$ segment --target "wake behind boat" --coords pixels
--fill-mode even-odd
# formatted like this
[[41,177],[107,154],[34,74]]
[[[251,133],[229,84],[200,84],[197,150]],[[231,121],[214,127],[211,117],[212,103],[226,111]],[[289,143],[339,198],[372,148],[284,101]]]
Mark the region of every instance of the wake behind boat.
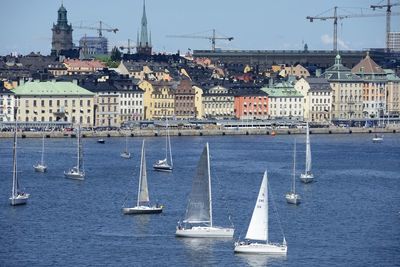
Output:
[[183,223],[179,222],[176,231],[176,237],[206,238],[221,237],[229,238],[233,237],[234,232],[234,228],[228,228],[218,227],[213,225],[212,199],[211,190],[210,161],[209,152],[209,147],[207,143],[201,155],[197,168],[196,174],[193,180],[192,189]]
[[143,140],[142,146],[141,159],[139,179],[138,193],[137,202],[135,207],[123,207],[122,210],[124,214],[152,214],[161,213],[163,209],[163,205],[151,205],[150,202],[148,189],[147,178],[146,162],[145,151],[145,141]]
[[281,255],[287,255],[287,246],[286,241],[284,236],[283,239],[283,244],[278,244],[270,243],[268,235],[269,226],[268,189],[268,180],[267,171],[265,171],[256,203],[253,212],[251,220],[246,234],[245,241],[241,241],[235,242],[234,252],[237,253],[268,254]]

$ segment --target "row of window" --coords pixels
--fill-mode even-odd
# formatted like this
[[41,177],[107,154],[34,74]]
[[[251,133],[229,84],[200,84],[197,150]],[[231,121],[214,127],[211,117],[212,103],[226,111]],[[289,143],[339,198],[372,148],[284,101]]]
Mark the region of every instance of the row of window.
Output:
[[142,106],[142,100],[138,101],[138,100],[134,101],[122,101],[121,100],[120,105],[130,106],[133,105],[140,106],[138,105]]
[[[72,113],[79,113],[77,112],[83,113],[86,111],[82,108],[78,110],[76,109],[72,109]],[[33,110],[33,113],[35,114],[42,113],[40,114],[45,114],[46,112],[47,111],[42,109],[40,112],[36,110]],[[65,111],[62,106],[61,109],[54,110],[54,112],[66,112],[64,113],[68,114],[68,111]],[[28,109],[26,109],[25,112],[25,114],[29,114],[32,110]],[[47,113],[51,114],[53,113],[53,109],[49,109]],[[91,109],[87,109],[87,111],[85,112],[90,113],[91,111]],[[20,110],[18,110],[18,114],[20,114]]]
[[[289,105],[284,104],[280,103],[282,104],[279,104],[279,107],[280,109],[284,108],[284,109],[288,107],[290,109],[292,108],[292,104],[287,104]],[[293,108],[298,108],[300,109],[302,107],[300,103],[298,105],[296,104],[293,105]],[[277,108],[277,104],[270,104],[270,109],[275,108],[275,109]]]
[[270,102],[292,102],[292,99],[293,99],[293,102],[301,102],[301,99],[303,98],[298,97],[298,98],[270,98]]
[[326,98],[322,99],[315,99],[315,100],[314,102],[314,98],[312,98],[312,103],[330,103],[330,99],[328,98],[327,100]]
[[[37,107],[40,102],[40,107],[44,107],[48,106],[51,107],[53,106],[53,102],[56,106],[56,107],[60,107],[60,106],[63,101],[64,106],[67,107],[68,107],[69,102],[73,107],[77,105],[78,103],[81,108],[84,104],[84,100],[82,99],[81,98],[78,102],[76,99],[72,99],[56,100],[53,101],[52,99],[46,100],[33,100],[31,101],[27,99],[25,101],[25,107],[29,107],[31,102],[33,107]],[[89,100],[86,100],[86,105],[89,106],[91,105],[91,100],[87,99]]]

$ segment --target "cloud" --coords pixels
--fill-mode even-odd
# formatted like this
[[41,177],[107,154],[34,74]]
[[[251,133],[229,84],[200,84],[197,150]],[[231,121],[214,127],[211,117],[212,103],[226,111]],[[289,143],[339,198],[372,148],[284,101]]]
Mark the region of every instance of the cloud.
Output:
[[[325,34],[321,36],[321,40],[323,44],[327,45],[329,44],[333,44],[333,37],[327,34]],[[345,43],[344,41],[339,38],[337,39],[338,47],[339,49],[343,49],[350,50],[350,46]]]

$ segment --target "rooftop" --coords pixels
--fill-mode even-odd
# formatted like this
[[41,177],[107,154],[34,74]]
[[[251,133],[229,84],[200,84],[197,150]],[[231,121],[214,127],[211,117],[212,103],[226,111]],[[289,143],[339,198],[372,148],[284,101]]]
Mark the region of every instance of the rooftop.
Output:
[[57,95],[72,96],[80,95],[81,96],[93,96],[93,93],[71,82],[57,82],[53,81],[43,82],[33,81],[35,82],[28,82],[14,89],[13,92],[17,95],[21,95],[44,96],[53,96]]

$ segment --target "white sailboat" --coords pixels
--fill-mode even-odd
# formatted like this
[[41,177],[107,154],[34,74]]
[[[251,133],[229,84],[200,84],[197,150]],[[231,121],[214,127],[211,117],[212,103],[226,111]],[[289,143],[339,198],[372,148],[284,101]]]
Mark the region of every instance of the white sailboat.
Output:
[[291,190],[290,192],[286,193],[286,196],[285,196],[288,203],[298,205],[296,204],[300,204],[300,202],[301,198],[299,194],[296,194],[295,189],[296,189],[295,180],[295,176],[296,158],[296,141],[295,139],[294,146],[293,165],[293,176]]
[[235,242],[234,253],[249,253],[262,254],[287,255],[287,246],[286,241],[284,236],[283,239],[283,243],[279,244],[269,243],[269,235],[268,231],[269,225],[268,185],[268,178],[267,171],[265,171],[256,203],[253,212],[251,220],[245,237],[245,241],[239,242]]
[[380,135],[376,134],[375,135],[372,140],[374,144],[375,143],[379,143],[383,142],[383,134]]
[[36,172],[46,172],[47,170],[47,166],[44,161],[44,142],[45,136],[43,133],[42,142],[42,146],[41,157],[41,161],[39,162],[35,165],[32,167],[34,168]]
[[83,158],[82,151],[81,136],[81,132],[80,125],[78,125],[77,130],[77,165],[72,168],[69,171],[65,172],[64,170],[64,174],[66,178],[81,180],[84,180],[85,176],[85,172],[83,169]]
[[163,209],[163,205],[150,205],[149,192],[148,193],[147,174],[146,166],[145,149],[145,141],[143,140],[142,146],[141,159],[139,179],[137,202],[135,207],[127,208],[123,207],[123,214],[150,214],[161,213]]
[[179,221],[177,226],[176,235],[178,237],[192,237],[196,238],[215,237],[233,237],[234,232],[234,228],[228,228],[218,227],[213,225],[212,199],[211,188],[210,163],[209,152],[209,145],[207,143],[201,155],[197,168],[196,174],[193,180],[192,188],[183,224]]
[[129,159],[131,158],[131,154],[128,150],[128,136],[126,136],[125,139],[125,149],[120,155],[121,157],[125,159]]
[[[161,160],[159,160],[154,164],[153,165],[154,170],[158,171],[171,172],[173,168],[172,154],[171,147],[169,131],[168,124],[168,119],[166,119],[166,141],[165,158]],[[169,155],[170,162],[168,164],[168,153]]]
[[14,137],[13,148],[13,173],[12,188],[11,197],[9,198],[11,206],[26,204],[30,195],[30,194],[20,191],[19,186],[17,170],[17,123],[15,123]]
[[310,142],[309,129],[309,125],[307,121],[306,134],[306,156],[305,173],[302,173],[300,176],[300,180],[305,183],[309,183],[313,181],[314,177],[311,171],[311,151]]

